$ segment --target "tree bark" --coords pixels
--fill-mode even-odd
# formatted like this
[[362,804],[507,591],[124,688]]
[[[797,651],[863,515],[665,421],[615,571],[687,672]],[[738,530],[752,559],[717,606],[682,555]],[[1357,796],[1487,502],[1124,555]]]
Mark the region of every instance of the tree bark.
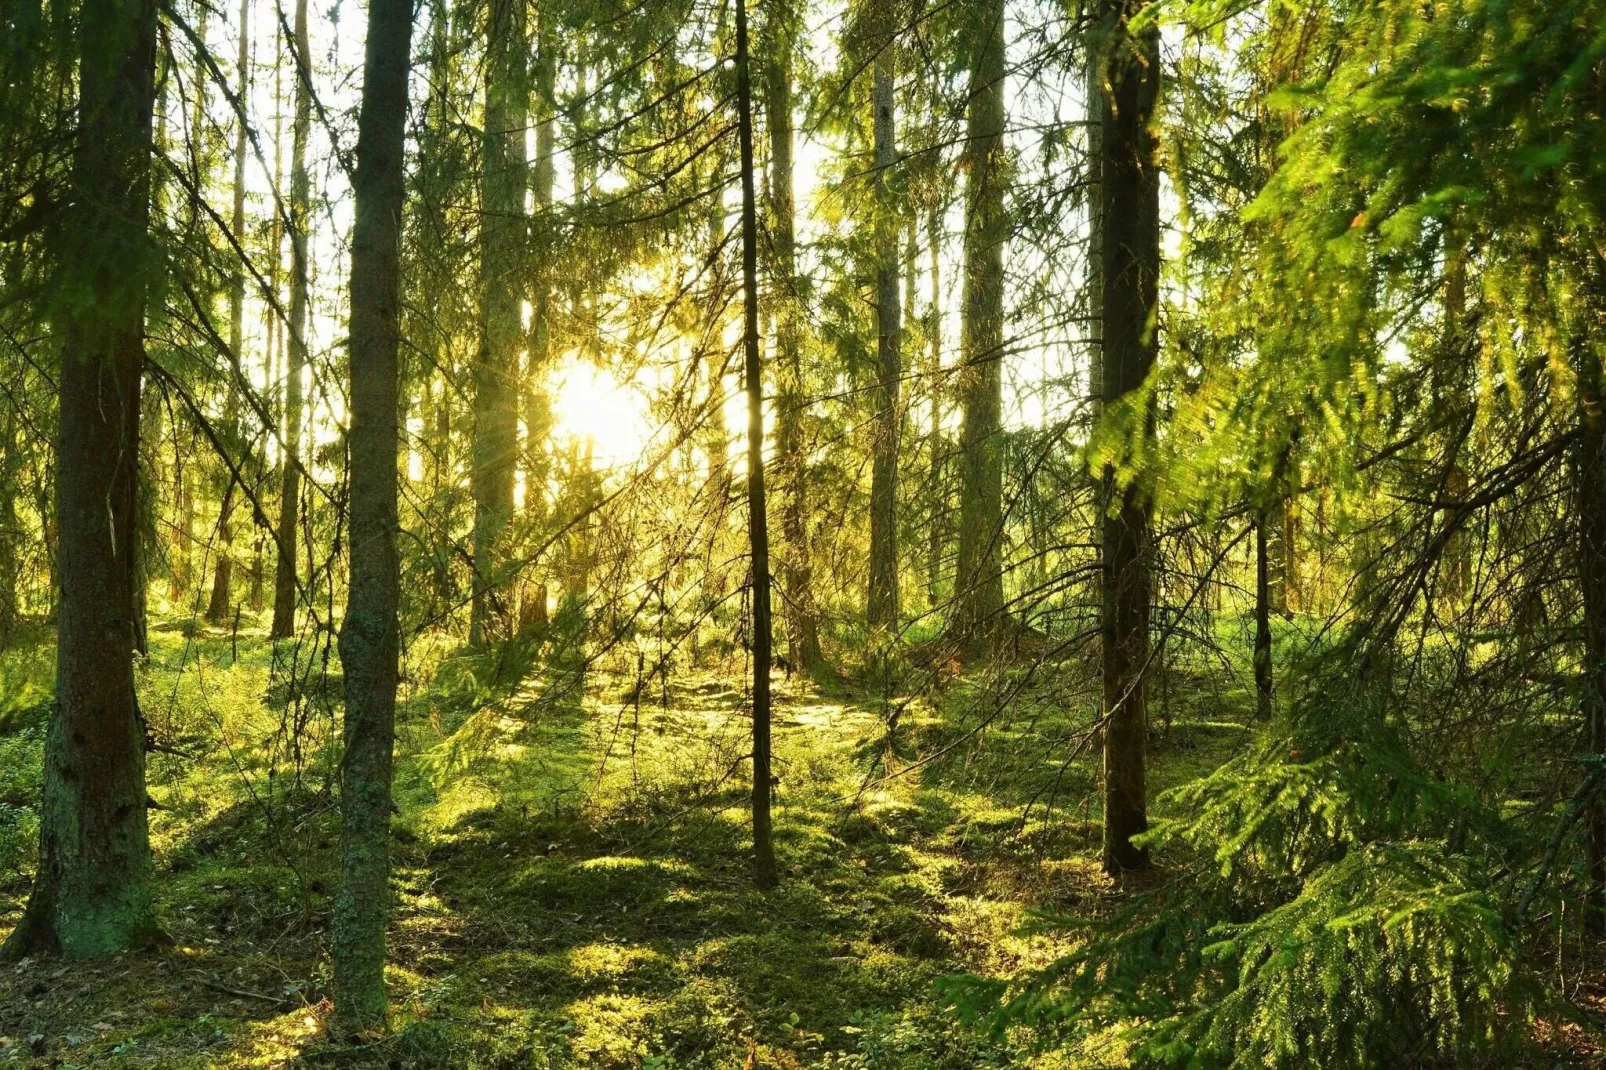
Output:
[[768,537],[765,494],[762,360],[760,355],[757,277],[757,232],[751,84],[746,0],[736,0],[736,63],[738,123],[742,192],[742,265],[744,300],[743,353],[748,416],[747,481],[752,580],[753,762],[752,795],[755,883],[765,890],[778,884],[778,871],[774,854],[771,812],[771,734],[770,683],[772,624],[771,617]]
[[[1587,341],[1575,344],[1577,374],[1578,436],[1577,466],[1578,572],[1583,604],[1583,717],[1586,755],[1600,761],[1606,754],[1606,390],[1600,360]],[[1606,933],[1606,810],[1597,798],[1590,803],[1585,818],[1585,928],[1595,935]]]
[[778,378],[776,465],[783,484],[781,527],[786,556],[781,569],[789,657],[795,667],[812,675],[824,669],[812,583],[812,559],[808,528],[808,472],[802,444],[802,419],[807,406],[801,366],[802,334],[795,251],[795,213],[793,147],[792,59],[796,43],[796,13],[789,3],[775,3],[770,7],[768,61],[765,65],[765,109],[771,154],[769,191],[776,314],[776,350]]
[[1257,716],[1263,720],[1269,720],[1273,711],[1272,639],[1270,628],[1270,615],[1273,610],[1270,579],[1273,571],[1269,551],[1269,533],[1274,524],[1275,513],[1267,511],[1256,520],[1256,565],[1255,636],[1253,655],[1253,664],[1257,701]]
[[349,368],[350,412],[350,585],[338,644],[345,678],[344,756],[341,767],[342,809],[341,882],[333,909],[333,990],[336,1013],[358,1029],[384,1024],[387,1002],[383,973],[389,902],[388,873],[395,702],[399,665],[399,570],[396,541],[398,523],[400,234],[404,195],[404,141],[412,16],[412,0],[370,0],[356,155],[351,273]]
[[[238,449],[240,416],[237,383],[243,372],[243,346],[245,281],[243,263],[236,262],[230,278],[230,334],[228,359],[233,368],[227,385],[223,425],[226,445],[231,449]],[[235,491],[233,473],[225,467],[218,530],[218,555],[207,617],[212,624],[224,624],[230,617],[233,600],[233,532],[232,513]],[[237,117],[234,148],[233,199],[230,230],[234,243],[243,250],[245,241],[245,174],[247,135],[244,120]],[[249,85],[249,32],[250,0],[241,0],[239,21],[236,90],[238,99],[246,101]]]
[[309,224],[310,181],[305,160],[311,121],[311,60],[307,0],[296,0],[293,55],[296,69],[296,87],[292,132],[290,217],[291,265],[290,336],[285,382],[283,440],[283,462],[275,576],[274,612],[270,636],[274,639],[286,639],[294,635],[298,592],[297,558],[300,496],[302,420],[302,379],[307,360],[306,335],[309,269],[307,232]]
[[946,550],[949,502],[947,481],[946,446],[942,429],[945,387],[942,358],[943,311],[941,285],[941,264],[943,228],[941,207],[932,206],[926,220],[932,298],[928,313],[928,381],[930,434],[928,446],[932,500],[932,510],[926,548],[927,596],[929,608],[935,609],[940,603],[942,564]]
[[[526,477],[524,510],[531,523],[538,531],[549,515],[548,484],[551,473],[549,446],[552,422],[551,407],[545,384],[551,365],[552,254],[554,237],[551,215],[555,185],[556,109],[556,38],[548,25],[549,16],[541,12],[536,58],[535,94],[540,116],[536,129],[536,152],[533,181],[536,216],[532,228],[531,285],[531,323],[523,388],[525,436],[524,457]],[[548,588],[542,572],[535,582],[527,584],[520,598],[520,631],[544,629],[548,622]]]
[[897,217],[889,185],[890,171],[896,164],[893,36],[889,33],[876,37],[877,54],[873,67],[874,219],[877,290],[877,380],[875,394],[876,413],[872,457],[869,569],[867,621],[872,630],[896,628],[899,608],[896,499],[899,436],[899,382],[901,375],[901,308]]
[[[19,439],[17,433],[18,414],[15,405],[7,408],[0,426],[0,650],[6,649],[14,638],[20,618],[21,587],[20,549],[22,541],[16,504],[17,485],[20,474],[19,455]],[[18,397],[19,404],[21,384],[19,376]]]
[[[1104,95],[1101,173],[1104,406],[1115,415],[1143,421],[1146,435],[1153,432],[1149,411],[1133,411],[1156,358],[1159,257],[1159,173],[1151,124],[1159,94],[1158,32],[1148,28],[1135,37],[1126,32],[1126,20],[1138,9],[1135,0],[1115,0],[1110,9],[1116,32],[1108,63],[1108,92]],[[1104,867],[1110,873],[1146,867],[1148,854],[1130,840],[1147,829],[1145,756],[1147,713],[1144,674],[1149,658],[1149,610],[1152,597],[1150,507],[1146,491],[1137,479],[1118,485],[1113,464],[1103,473],[1107,501],[1102,534],[1103,574],[1102,646],[1104,709]]]
[[490,633],[506,634],[506,612],[498,588],[502,586],[508,528],[512,520],[518,444],[518,351],[521,332],[521,280],[527,270],[522,260],[525,227],[524,198],[528,180],[525,147],[527,103],[525,52],[525,12],[523,0],[491,0],[487,47],[484,126],[482,146],[481,239],[481,323],[479,357],[475,367],[475,412],[472,482],[475,510],[473,547],[475,572],[471,603],[470,643],[482,645]]
[[968,653],[978,653],[994,638],[1003,622],[1002,515],[1001,366],[1004,348],[1004,285],[1003,252],[1009,233],[1003,205],[1006,176],[1004,14],[1003,0],[989,0],[977,10],[979,42],[971,63],[965,160],[966,190],[964,305],[959,380],[962,421],[959,447],[961,484],[958,562],[955,584],[955,632]]
[[79,98],[66,264],[77,299],[60,312],[61,356],[56,509],[59,524],[61,601],[58,613],[57,705],[47,734],[40,822],[40,864],[28,906],[0,958],[58,951],[74,958],[110,954],[151,943],[159,937],[151,902],[143,727],[134,691],[134,548],[145,309],[148,279],[156,265],[149,234],[157,14],[151,0],[86,0],[78,15]]

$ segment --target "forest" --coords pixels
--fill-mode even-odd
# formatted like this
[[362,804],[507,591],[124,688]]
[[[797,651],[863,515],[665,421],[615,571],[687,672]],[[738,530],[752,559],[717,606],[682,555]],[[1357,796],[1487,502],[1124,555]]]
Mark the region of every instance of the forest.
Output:
[[1606,0],[0,0],[0,1067],[783,1070],[1606,1067]]

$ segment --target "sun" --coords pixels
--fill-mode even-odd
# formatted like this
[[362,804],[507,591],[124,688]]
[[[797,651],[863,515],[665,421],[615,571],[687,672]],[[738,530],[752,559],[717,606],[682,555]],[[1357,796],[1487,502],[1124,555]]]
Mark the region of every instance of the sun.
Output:
[[621,382],[609,371],[581,358],[571,356],[560,362],[548,375],[548,396],[552,399],[554,439],[561,441],[589,440],[594,450],[594,462],[599,469],[611,469],[631,466],[641,459],[653,437],[648,400],[640,390]]

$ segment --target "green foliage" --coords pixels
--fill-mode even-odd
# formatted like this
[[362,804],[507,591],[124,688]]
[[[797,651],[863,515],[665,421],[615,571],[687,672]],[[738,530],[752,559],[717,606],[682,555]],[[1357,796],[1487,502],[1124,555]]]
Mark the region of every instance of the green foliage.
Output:
[[1085,1044],[1118,1036],[1135,1063],[1209,1067],[1328,1066],[1455,1065],[1522,1045],[1539,993],[1486,875],[1497,870],[1506,830],[1466,792],[1421,774],[1374,707],[1352,695],[1348,702],[1322,701],[1252,751],[1161,800],[1177,816],[1157,823],[1148,837],[1152,850],[1181,868],[1174,878],[1107,918],[1086,923],[1045,916],[1040,926],[1079,930],[1086,939],[1075,953],[1011,983],[962,977],[944,983],[948,997],[970,1018],[985,1018],[995,1030],[1018,1024],[1042,1027],[1046,1035]]
[[37,857],[38,835],[38,806],[42,781],[43,727],[35,727],[0,737],[0,883],[11,883],[26,871],[30,871]]

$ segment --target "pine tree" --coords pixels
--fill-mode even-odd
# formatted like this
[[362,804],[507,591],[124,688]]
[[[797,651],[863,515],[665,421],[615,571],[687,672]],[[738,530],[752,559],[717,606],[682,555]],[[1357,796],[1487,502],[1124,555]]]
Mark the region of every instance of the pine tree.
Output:
[[337,1014],[357,1029],[383,1024],[387,1006],[384,969],[389,902],[389,832],[396,693],[399,671],[399,566],[396,546],[400,403],[399,347],[400,240],[404,193],[404,141],[413,11],[410,0],[372,0],[369,6],[354,183],[355,219],[352,243],[350,350],[350,585],[338,644],[345,676],[344,756],[341,767],[341,881],[334,908],[333,991]]

